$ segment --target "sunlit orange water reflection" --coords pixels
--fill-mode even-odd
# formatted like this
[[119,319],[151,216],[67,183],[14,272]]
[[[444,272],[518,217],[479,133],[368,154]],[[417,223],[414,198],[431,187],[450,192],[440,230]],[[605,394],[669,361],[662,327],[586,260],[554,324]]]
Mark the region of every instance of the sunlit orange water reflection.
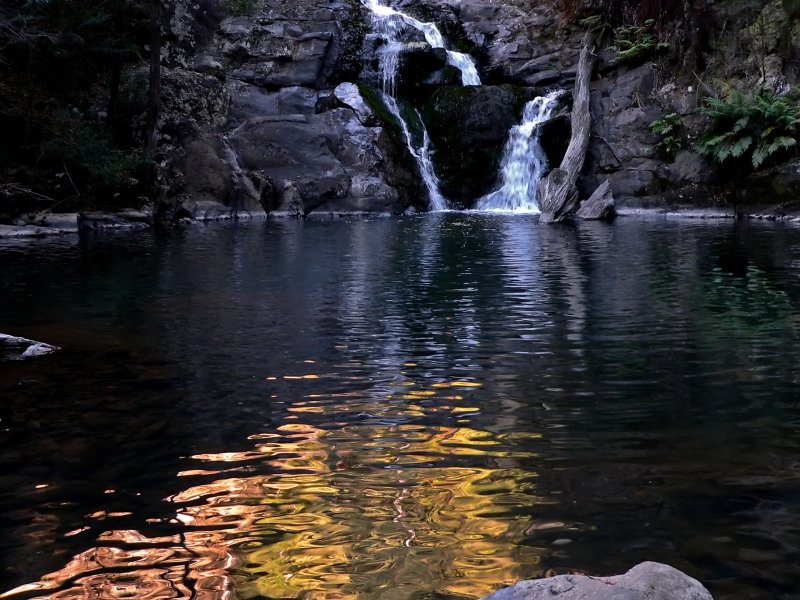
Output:
[[[473,382],[439,382],[423,390],[408,382],[381,401],[356,397],[353,393],[309,395],[291,406],[288,420],[273,431],[251,436],[252,447],[247,451],[195,455],[198,466],[177,475],[201,482],[168,499],[176,506],[175,524],[180,534],[150,539],[135,531],[108,531],[99,537],[97,546],[75,557],[64,569],[2,596],[40,590],[52,598],[166,598],[195,596],[200,598],[411,599],[433,592],[452,598],[476,598],[536,571],[542,549],[518,543],[532,528],[531,518],[516,515],[513,508],[552,501],[535,496],[537,473],[524,466],[536,461],[524,443],[540,434],[504,435],[472,428],[460,415],[479,410],[469,404],[470,391],[479,386]],[[327,429],[303,421],[303,415],[323,412],[364,416],[357,422]],[[420,424],[418,418],[432,411],[454,414],[453,426]]]

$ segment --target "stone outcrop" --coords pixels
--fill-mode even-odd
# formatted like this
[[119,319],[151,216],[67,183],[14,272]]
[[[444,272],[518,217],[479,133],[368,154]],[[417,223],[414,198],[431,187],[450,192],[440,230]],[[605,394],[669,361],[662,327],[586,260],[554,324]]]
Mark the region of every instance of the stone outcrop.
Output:
[[580,50],[580,34],[565,26],[560,15],[548,3],[536,3],[524,0],[513,0],[506,2],[489,3],[482,0],[446,0],[441,2],[451,7],[457,16],[466,37],[484,57],[484,67],[491,79],[538,88],[572,88]]
[[186,0],[175,0],[170,20],[164,85],[161,147],[172,158],[166,172],[165,197],[160,209],[162,216],[206,218],[277,213],[304,215],[314,211],[401,213],[416,200],[408,191],[408,166],[401,141],[388,134],[366,105],[355,83],[366,24],[363,8],[358,1],[328,2],[324,0],[271,0],[253,3],[253,14],[227,16]]
[[0,360],[20,360],[49,354],[58,351],[60,348],[41,342],[25,338],[0,333]]
[[712,600],[712,596],[701,583],[672,567],[660,563],[644,562],[633,568],[623,575],[607,577],[593,577],[577,575],[563,575],[545,579],[523,581],[515,585],[486,596],[483,600],[612,600]]
[[518,123],[520,113],[526,99],[521,90],[507,86],[454,87],[441,87],[426,104],[423,113],[435,152],[437,169],[443,194],[452,202],[462,207],[469,207],[475,199],[489,192],[496,181],[503,148],[511,128]]
[[[172,0],[165,34],[163,113],[160,142],[166,162],[162,213],[196,218],[273,213],[306,215],[314,211],[403,213],[410,205],[425,209],[425,195],[401,133],[366,94],[364,84],[379,89],[378,54],[382,42],[370,33],[369,13],[358,0],[253,0],[250,14],[226,14],[219,3]],[[798,76],[781,57],[796,47],[795,26],[788,21],[779,26],[784,9],[779,0],[763,0],[743,9],[740,3],[714,3],[712,16],[728,23],[702,73],[680,68],[677,37],[672,55],[654,55],[628,62],[621,60],[608,36],[597,47],[598,70],[590,85],[591,128],[586,159],[577,182],[578,199],[585,200],[606,180],[618,208],[661,207],[666,204],[710,204],[731,194],[720,188],[714,166],[693,151],[693,144],[706,122],[699,110],[704,94],[724,95],[730,83],[747,90],[760,85],[781,92]],[[391,4],[423,20],[435,21],[452,46],[475,56],[485,87],[462,89],[458,71],[446,64],[445,52],[426,43],[419,32],[409,31],[399,56],[398,95],[423,112],[435,152],[434,161],[446,197],[455,205],[465,207],[492,188],[509,129],[518,122],[524,101],[552,88],[573,89],[577,71],[584,27],[558,13],[551,4],[519,0],[391,0]],[[656,150],[659,137],[650,131],[651,122],[673,112],[679,115],[683,148],[669,156]],[[543,144],[552,162],[562,157],[568,140],[563,119],[543,127]],[[755,177],[751,196],[764,192],[778,199],[794,192],[795,184],[777,185],[767,177]],[[758,48],[758,56],[741,60],[747,48]],[[754,27],[759,17],[770,31]],[[140,76],[129,87],[142,87]]]
[[[662,204],[664,195],[670,193],[676,198],[685,193],[687,203],[713,179],[714,167],[690,149],[681,150],[673,157],[660,156],[655,147],[659,139],[650,129],[650,123],[677,108],[683,119],[687,137],[696,136],[703,121],[697,110],[696,97],[679,94],[674,87],[658,88],[656,67],[652,62],[640,66],[619,68],[593,83],[591,101],[593,120],[592,137],[580,187],[584,195],[590,194],[602,180],[609,180],[614,195],[621,206],[651,207]],[[658,103],[669,102],[664,108]]]

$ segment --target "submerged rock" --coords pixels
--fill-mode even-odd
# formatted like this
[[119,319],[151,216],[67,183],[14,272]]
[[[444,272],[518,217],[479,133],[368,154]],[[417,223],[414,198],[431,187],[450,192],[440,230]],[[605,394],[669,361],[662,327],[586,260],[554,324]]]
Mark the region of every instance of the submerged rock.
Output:
[[483,600],[543,600],[555,598],[564,600],[712,600],[712,596],[701,583],[678,570],[665,564],[653,562],[645,562],[636,566],[623,575],[606,577],[594,577],[574,575],[563,575],[544,579],[524,581],[486,596]]
[[55,346],[29,339],[0,333],[0,360],[20,360],[52,353],[60,349]]

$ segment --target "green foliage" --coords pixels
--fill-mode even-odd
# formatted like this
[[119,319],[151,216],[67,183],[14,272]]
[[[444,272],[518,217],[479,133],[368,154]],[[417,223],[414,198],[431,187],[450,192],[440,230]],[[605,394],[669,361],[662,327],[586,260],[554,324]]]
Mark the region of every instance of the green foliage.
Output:
[[226,5],[231,14],[238,16],[252,15],[255,10],[259,0],[226,0]]
[[702,112],[712,120],[708,129],[699,139],[696,148],[701,155],[707,156],[722,164],[732,159],[747,158],[754,169],[760,168],[767,160],[796,145],[800,127],[800,106],[796,100],[787,96],[780,96],[764,90],[748,96],[736,90],[726,101],[713,98],[706,99]]
[[670,47],[668,43],[658,41],[653,32],[655,21],[649,18],[643,25],[618,26],[614,31],[614,47],[618,54],[619,62],[637,62],[646,59],[658,52],[668,50]]
[[591,15],[578,21],[579,25],[592,33],[601,34],[610,29],[609,23],[600,15]]
[[680,117],[677,113],[669,113],[651,123],[649,127],[652,133],[660,136],[660,140],[655,145],[656,150],[668,156],[673,156],[683,147],[683,141],[681,133],[682,127],[682,123]]
[[136,149],[124,149],[115,146],[106,130],[74,119],[67,119],[57,124],[52,138],[42,143],[40,149],[42,162],[65,167],[74,178],[73,184],[84,191],[95,192],[107,189],[128,187],[147,163],[147,159],[143,151]]

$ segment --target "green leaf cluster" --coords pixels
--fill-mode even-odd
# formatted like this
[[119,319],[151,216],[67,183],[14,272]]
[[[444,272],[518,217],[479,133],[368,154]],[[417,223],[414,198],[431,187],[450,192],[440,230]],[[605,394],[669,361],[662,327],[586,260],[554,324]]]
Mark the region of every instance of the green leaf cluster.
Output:
[[258,4],[257,0],[226,0],[226,5],[231,14],[238,16],[244,16],[253,14]]
[[701,111],[712,120],[708,128],[698,141],[696,147],[699,154],[709,157],[720,163],[725,163],[732,159],[748,158],[753,169],[758,169],[770,158],[796,145],[800,127],[800,106],[795,98],[762,90],[748,96],[737,90],[726,100],[707,98]]
[[74,183],[82,191],[99,192],[110,189],[126,188],[136,183],[135,178],[146,166],[147,158],[143,150],[137,149],[121,149],[114,144],[107,129],[89,124],[79,120],[67,118],[55,124],[52,137],[40,145],[41,162],[45,164],[50,163],[55,167],[62,166],[69,170]]
[[673,112],[665,115],[661,118],[653,121],[649,126],[652,133],[660,136],[660,140],[655,145],[656,150],[668,156],[673,156],[683,147],[682,130],[682,121],[678,114]]
[[619,62],[636,62],[649,58],[658,52],[668,50],[671,46],[665,42],[659,42],[653,32],[655,23],[654,19],[649,19],[642,25],[630,25],[617,27],[614,31],[614,49],[618,52]]

